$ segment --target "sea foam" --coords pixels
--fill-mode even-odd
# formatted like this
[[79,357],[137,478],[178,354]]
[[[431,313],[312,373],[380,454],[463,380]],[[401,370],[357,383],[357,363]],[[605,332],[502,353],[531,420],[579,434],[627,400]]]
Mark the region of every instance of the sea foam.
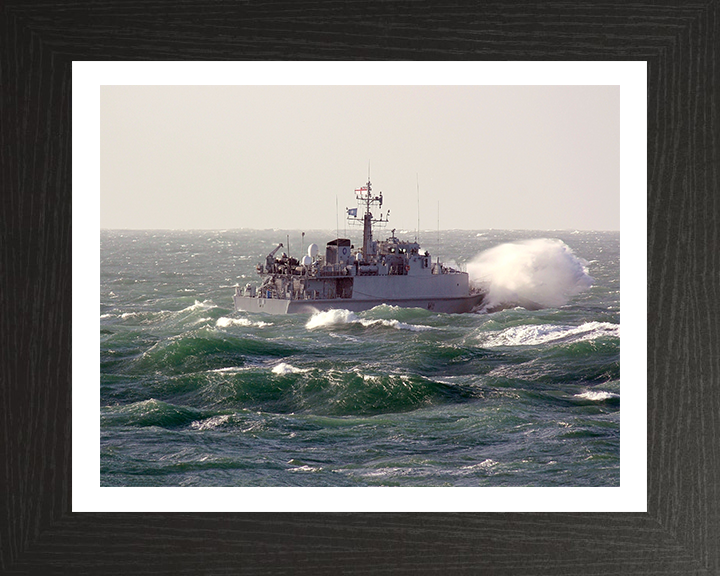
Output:
[[261,321],[252,321],[246,318],[236,318],[220,317],[216,322],[216,327],[226,328],[232,326],[244,326],[248,327],[250,326],[263,327],[272,325],[272,323],[268,323]]
[[592,340],[602,337],[620,337],[620,325],[604,322],[587,322],[579,326],[551,325],[547,324],[515,326],[498,332],[490,333],[488,340],[483,343],[486,347],[511,346],[528,346],[539,345],[555,341],[561,341],[572,342]]
[[211,417],[203,420],[199,420],[193,421],[190,425],[191,428],[201,431],[212,430],[224,425],[227,424],[231,417],[232,416],[228,414],[224,414]]
[[580,398],[585,400],[596,401],[603,401],[619,397],[619,395],[613,393],[602,391],[587,391],[580,394],[575,395],[576,398]]
[[197,300],[195,300],[194,304],[183,309],[178,313],[182,313],[189,312],[199,310],[206,310],[218,307],[209,300],[205,300],[201,302]]
[[432,330],[433,328],[429,326],[408,324],[394,319],[389,320],[383,319],[379,319],[371,320],[358,317],[354,312],[343,309],[333,309],[316,313],[310,318],[306,324],[306,329],[312,329],[328,327],[337,325],[358,324],[367,327],[378,325],[390,327],[401,330],[418,331]]
[[592,285],[593,279],[588,273],[587,262],[573,254],[572,250],[561,240],[543,238],[503,244],[482,252],[466,265],[472,284],[489,291],[484,305],[487,310],[496,310],[517,306],[533,309],[563,306],[572,297],[587,289]]
[[272,371],[274,374],[281,375],[292,374],[306,372],[309,370],[298,368],[289,364],[283,362],[273,367]]

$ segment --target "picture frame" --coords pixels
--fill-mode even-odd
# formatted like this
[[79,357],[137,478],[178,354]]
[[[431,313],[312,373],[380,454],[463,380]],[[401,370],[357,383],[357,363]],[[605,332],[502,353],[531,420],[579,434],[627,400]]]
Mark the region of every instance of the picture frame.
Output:
[[[615,458],[622,457],[612,465],[603,457],[593,458],[598,474],[611,474],[615,477],[611,483],[598,481],[599,476],[584,474],[577,484],[568,478],[561,484],[569,490],[544,490],[529,477],[522,478],[516,474],[507,474],[494,469],[483,489],[458,490],[446,481],[434,482],[427,478],[413,484],[415,489],[405,490],[402,483],[394,486],[379,482],[371,490],[358,486],[348,486],[332,471],[333,477],[324,480],[313,474],[300,480],[294,472],[286,481],[279,478],[278,485],[254,486],[240,475],[234,478],[225,478],[223,486],[193,482],[194,490],[185,490],[180,497],[177,491],[167,491],[151,484],[161,479],[161,475],[151,474],[143,479],[136,466],[143,460],[129,454],[123,457],[133,471],[127,478],[129,489],[101,481],[115,466],[115,455],[120,456],[132,430],[161,433],[164,426],[157,428],[152,425],[123,430],[119,447],[114,440],[109,440],[110,450],[100,449],[107,456],[100,461],[97,446],[109,446],[105,432],[101,443],[101,431],[96,417],[98,404],[102,413],[117,402],[101,396],[100,391],[105,388],[104,382],[108,348],[113,349],[114,345],[106,340],[108,332],[115,330],[107,325],[107,291],[101,288],[100,342],[98,342],[98,319],[95,307],[85,305],[73,309],[73,333],[74,359],[81,367],[73,372],[73,418],[72,425],[73,447],[73,481],[72,510],[78,512],[293,512],[606,512],[638,512],[646,510],[646,360],[646,283],[644,263],[646,259],[645,202],[635,202],[643,197],[646,186],[646,67],[644,62],[456,62],[449,65],[442,62],[283,62],[137,62],[73,62],[73,151],[75,166],[82,157],[84,166],[76,170],[73,182],[74,211],[73,216],[73,294],[86,303],[96,299],[96,277],[106,277],[106,272],[97,268],[107,249],[107,238],[96,218],[97,212],[118,214],[133,204],[131,196],[143,188],[149,177],[136,178],[140,173],[135,168],[136,162],[122,162],[119,171],[112,177],[113,140],[97,138],[110,112],[102,103],[104,95],[119,90],[125,94],[115,100],[126,119],[122,124],[131,131],[142,127],[134,124],[134,118],[147,118],[146,126],[162,117],[163,104],[156,113],[143,112],[135,107],[147,103],[143,96],[159,91],[164,92],[162,99],[170,107],[176,107],[183,91],[188,90],[194,94],[193,103],[201,110],[218,101],[211,97],[201,104],[197,94],[209,91],[214,94],[234,94],[231,98],[225,97],[232,109],[249,109],[243,102],[246,93],[259,90],[266,93],[265,98],[275,102],[295,92],[288,100],[295,101],[298,91],[310,87],[315,93],[312,99],[323,98],[324,93],[345,90],[369,104],[369,95],[379,89],[386,92],[378,101],[389,104],[395,91],[412,90],[404,97],[417,99],[425,91],[470,91],[479,102],[485,97],[484,93],[499,90],[508,95],[550,90],[560,99],[563,92],[584,91],[584,96],[575,100],[589,117],[598,103],[589,106],[588,95],[596,90],[611,90],[616,96],[616,106],[611,118],[592,118],[598,129],[607,124],[617,131],[612,139],[604,145],[594,143],[599,152],[607,154],[608,161],[601,170],[615,175],[616,180],[600,185],[597,179],[587,183],[588,188],[574,194],[574,202],[595,195],[588,189],[593,186],[604,197],[592,199],[611,203],[618,219],[622,211],[625,221],[636,223],[618,233],[624,237],[620,251],[623,311],[622,341],[614,356],[616,363],[624,353],[623,378],[633,382],[633,387],[623,387],[621,415],[619,397],[614,405],[615,426],[611,435],[621,443],[615,445]],[[255,203],[258,196],[222,190],[222,185],[207,192],[222,195],[212,201],[205,197],[204,206],[226,206],[228,201],[240,201],[240,207],[223,211],[232,218],[219,228],[237,229],[239,216],[252,216],[254,222],[277,213]],[[478,191],[475,201],[498,196],[496,192],[484,185],[479,185],[470,174],[473,169],[472,162],[458,168],[465,181],[454,185],[445,180],[451,175],[437,179],[447,191],[464,189],[468,186]],[[324,190],[332,190],[342,173],[329,178],[329,166],[318,165],[318,170],[311,179],[320,199]],[[512,202],[492,210],[486,203],[471,209],[466,203],[472,199],[466,198],[464,206],[468,213],[491,215],[512,212]],[[154,190],[148,189],[132,212],[150,217],[169,214],[168,210],[145,209],[145,201],[149,202]],[[582,158],[571,161],[566,157],[558,158],[557,166],[572,165],[572,170],[580,176],[579,185],[584,187],[584,174],[595,173],[596,167],[579,168]],[[153,465],[162,466],[168,463],[179,450],[171,440],[161,448],[168,452],[168,458],[156,453]],[[177,160],[168,165],[152,164],[152,169],[164,180],[166,176],[177,178]],[[569,123],[560,106],[556,122],[543,117],[547,127],[546,137],[557,137],[557,121]],[[573,141],[590,145],[584,140],[595,131],[580,120]],[[137,152],[142,146],[144,137],[156,142],[164,127],[161,122],[145,137],[139,136],[133,148]],[[256,162],[235,177],[243,181],[262,173],[262,169]],[[179,116],[171,114],[166,125],[173,130],[193,112],[189,109]],[[200,297],[221,307],[226,304],[227,294],[217,293]],[[492,406],[484,401],[467,406],[471,414],[494,410]],[[383,163],[393,166],[392,173],[403,170],[388,151],[381,154]],[[558,203],[546,200],[544,204],[553,209],[553,216],[572,212],[566,207],[557,210]],[[376,135],[385,134],[385,126],[372,129],[363,121],[360,129]],[[97,381],[96,349],[101,348],[101,387]],[[221,149],[235,154],[240,141],[235,138]],[[553,419],[545,420],[550,427],[558,426],[560,433],[567,431],[562,417],[553,425]],[[449,154],[446,147],[431,154],[440,165],[444,163],[439,157]],[[343,486],[342,490],[306,490],[307,485],[317,487]],[[292,149],[281,154],[283,164],[289,163],[294,156]],[[325,450],[325,470],[334,469],[327,460],[338,456]],[[246,455],[230,451],[229,457],[240,463],[245,460]],[[479,322],[502,318],[481,314],[472,320]],[[123,176],[135,176],[135,184],[121,186]],[[574,226],[565,238],[572,246],[576,239]],[[156,300],[163,308],[172,307],[171,301],[164,297]],[[603,436],[593,432],[588,435],[594,442],[603,443]],[[499,114],[499,102],[495,105],[484,104],[483,109],[494,109],[494,116]],[[481,141],[493,142],[502,132],[496,135],[484,134]],[[412,154],[416,157],[432,149],[432,143]],[[189,408],[197,405],[195,400],[185,398],[182,403]],[[207,278],[221,262],[217,261],[202,276]],[[240,433],[226,438],[231,442],[247,435]],[[243,188],[257,190],[266,185],[258,181],[257,185]],[[497,170],[504,186],[509,185],[501,170]],[[551,451],[542,444],[532,443],[538,450]],[[429,121],[432,126],[441,126],[443,119]],[[453,317],[445,316],[439,321],[455,323]],[[502,460],[513,466],[514,458],[506,456]],[[108,298],[113,301],[118,295],[115,288]],[[198,213],[193,211],[191,217],[191,222],[197,222]],[[303,408],[298,417],[313,413]],[[346,438],[340,450],[347,449],[350,445]],[[349,142],[341,147],[347,152],[353,144]],[[626,167],[621,178],[619,173],[620,163]],[[156,143],[152,148],[162,150],[164,145]],[[148,164],[146,152],[138,155]],[[97,193],[97,180],[101,181],[101,193]],[[282,189],[283,184],[275,183],[271,188]],[[535,106],[532,98],[526,106],[531,109]],[[262,117],[255,106],[250,106],[258,117]],[[551,473],[545,480],[554,486]],[[113,196],[120,201],[113,210]],[[322,337],[313,329],[313,334],[320,342]],[[575,463],[567,462],[568,467],[585,462],[581,460]],[[175,485],[186,485],[182,479],[177,479]],[[473,484],[466,481],[460,485],[470,488]],[[416,429],[413,433],[420,438],[423,432]],[[452,451],[452,446],[444,442],[439,443]],[[620,121],[620,109],[624,111],[624,122]],[[345,100],[336,94],[330,100]],[[526,128],[530,135],[531,142],[535,131]],[[392,411],[411,415],[419,412]],[[515,118],[514,110],[507,110],[510,117]],[[625,481],[619,486],[621,470]],[[294,133],[302,133],[302,129],[289,129]],[[487,456],[498,452],[497,445]],[[100,174],[101,159],[99,152],[102,148],[102,170]],[[252,447],[246,457],[253,458]],[[224,133],[232,133],[231,129],[224,127]],[[476,368],[482,372],[482,360]],[[292,196],[284,202],[293,204]],[[606,413],[604,405],[598,415]],[[562,444],[569,448],[572,440]],[[235,166],[231,160],[225,167]],[[593,258],[591,250],[585,257]],[[615,323],[613,330],[619,330],[619,325]],[[204,433],[202,442],[209,441]],[[110,189],[116,189],[118,193],[113,195]],[[593,163],[599,159],[592,154]],[[624,432],[619,440],[620,427]],[[289,458],[280,461],[281,467]],[[616,243],[620,239],[616,229]],[[238,382],[245,376],[238,374]],[[449,100],[453,97],[448,94],[444,97]],[[202,165],[192,163],[197,169]],[[486,173],[496,173],[493,168]],[[240,408],[234,402],[233,409]],[[306,445],[302,434],[300,440]],[[278,410],[272,407],[270,413]]]
[[[568,4],[517,5],[512,3],[434,8],[430,3],[325,6],[301,3],[273,6],[255,3],[171,6],[155,2],[126,8],[118,4],[36,6],[10,2],[0,10],[1,133],[3,206],[2,215],[2,340],[0,365],[3,467],[0,477],[0,571],[19,574],[236,573],[363,573],[624,574],[632,573],[709,574],[720,570],[720,500],[717,496],[718,458],[717,320],[715,299],[718,172],[717,122],[713,63],[717,61],[717,2],[678,5]],[[396,513],[108,514],[71,512],[71,447],[72,307],[84,304],[73,300],[71,271],[72,227],[71,69],[73,60],[265,59],[643,60],[648,62],[648,513]]]

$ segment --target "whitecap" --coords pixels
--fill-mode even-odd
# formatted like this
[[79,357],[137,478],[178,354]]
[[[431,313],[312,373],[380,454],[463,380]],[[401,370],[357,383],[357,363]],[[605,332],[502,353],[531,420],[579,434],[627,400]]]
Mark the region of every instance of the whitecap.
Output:
[[349,324],[359,324],[365,327],[380,325],[390,327],[401,330],[418,331],[432,330],[432,327],[423,325],[411,325],[394,319],[390,320],[380,319],[371,320],[358,317],[354,312],[343,309],[332,309],[325,311],[316,313],[310,318],[306,324],[306,329],[312,329],[331,326]]
[[216,322],[216,326],[222,328],[226,328],[232,326],[243,326],[248,327],[252,326],[259,327],[263,327],[272,325],[272,323],[268,323],[261,321],[252,321],[246,318],[236,318],[220,317]]
[[379,319],[377,320],[366,320],[362,319],[358,321],[365,327],[378,324],[401,330],[406,330],[418,332],[421,331],[433,330],[432,327],[424,325],[411,325],[394,319],[390,320]]
[[217,373],[237,373],[248,370],[250,368],[246,367],[226,367],[224,368],[220,368],[211,370],[208,372]]
[[202,431],[203,430],[211,430],[223,425],[229,421],[231,415],[227,414],[212,417],[204,420],[194,421],[190,424],[191,428]]
[[573,397],[593,401],[604,401],[613,398],[617,398],[620,396],[614,393],[603,391],[587,391],[580,394],[577,394]]
[[216,326],[221,327],[228,327],[232,325],[241,326],[248,326],[252,325],[252,322],[245,318],[235,319],[224,317],[220,317],[216,322]]
[[342,309],[332,309],[313,314],[306,324],[306,328],[311,329],[341,324],[345,324],[357,322],[359,319],[356,314],[348,310]]
[[620,325],[606,322],[588,322],[579,326],[553,325],[548,324],[515,326],[501,331],[487,334],[487,339],[483,344],[487,347],[510,346],[528,346],[544,344],[550,342],[563,340],[572,342],[593,340],[602,337],[620,337]]
[[206,310],[218,307],[209,300],[205,300],[201,302],[197,300],[195,300],[194,304],[180,311],[180,313],[198,310]]
[[496,466],[498,462],[491,459],[486,459],[481,462],[476,464],[461,467],[461,470],[465,471],[468,473],[479,470],[488,470]]
[[370,478],[380,478],[398,476],[408,475],[409,471],[396,467],[388,467],[384,468],[379,468],[371,471],[367,471],[360,474],[362,476]]
[[312,467],[307,465],[297,466],[299,467],[290,468],[286,471],[291,472],[318,472],[322,470],[322,468],[320,467]]
[[299,373],[307,372],[307,369],[301,369],[293,366],[289,364],[283,362],[273,367],[272,371],[274,374],[281,375]]

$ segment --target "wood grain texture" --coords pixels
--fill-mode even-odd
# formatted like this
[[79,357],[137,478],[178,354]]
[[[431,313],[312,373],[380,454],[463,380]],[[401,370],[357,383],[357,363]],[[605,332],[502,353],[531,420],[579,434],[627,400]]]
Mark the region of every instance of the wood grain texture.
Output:
[[[506,574],[521,575],[720,574],[720,243],[718,238],[720,146],[718,2],[550,2],[536,3],[307,1],[98,0],[89,2],[6,2],[0,6],[0,431],[0,572],[10,574]],[[648,60],[648,514],[71,514],[71,61],[108,59],[353,59]]]

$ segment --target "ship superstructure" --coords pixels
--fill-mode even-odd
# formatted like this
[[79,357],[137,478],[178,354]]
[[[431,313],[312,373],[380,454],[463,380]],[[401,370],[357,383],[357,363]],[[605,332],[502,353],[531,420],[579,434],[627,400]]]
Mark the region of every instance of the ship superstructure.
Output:
[[468,312],[481,304],[484,293],[470,286],[468,274],[432,261],[431,255],[416,242],[403,241],[395,236],[395,229],[385,241],[376,241],[373,237],[373,224],[386,223],[390,214],[374,216],[372,211],[376,206],[381,210],[383,201],[382,191],[377,197],[373,195],[370,180],[365,185],[355,190],[357,208],[346,210],[349,222],[363,224],[363,245],[356,249],[349,239],[337,237],[326,244],[325,253],[321,255],[317,244],[311,244],[306,255],[300,260],[278,252],[283,246],[282,242],[255,268],[263,280],[259,287],[248,284],[243,288],[238,286],[234,296],[235,310],[276,314],[295,313],[311,313],[334,308],[361,311],[383,304],[405,307],[417,307],[447,313]]

